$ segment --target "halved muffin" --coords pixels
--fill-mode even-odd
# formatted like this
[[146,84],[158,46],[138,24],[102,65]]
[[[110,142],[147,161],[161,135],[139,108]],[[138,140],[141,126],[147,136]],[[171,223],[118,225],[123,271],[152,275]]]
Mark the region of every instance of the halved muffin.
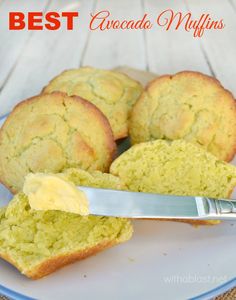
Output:
[[[183,140],[169,142],[161,140],[151,141],[152,142],[141,143],[133,146],[116,159],[112,164],[109,171],[114,175],[119,177],[128,190],[139,192],[145,192],[163,194],[198,196],[203,196],[217,198],[229,198],[236,184],[236,167],[218,159],[213,155],[203,149]],[[219,221],[189,221],[196,224],[215,224]]]
[[[30,207],[28,198],[22,193],[16,195],[7,207],[0,209],[0,257],[8,261],[15,266],[25,275],[33,279],[37,279],[47,275],[68,264],[87,257],[107,248],[126,241],[131,238],[133,231],[131,223],[126,219],[91,216],[81,216],[76,214],[54,210],[44,211],[40,211],[34,210]],[[79,169],[72,168],[56,175],[61,177],[68,182],[77,185],[115,189],[121,189],[122,186],[119,178],[110,174],[104,174],[98,171],[89,172]]]
[[91,216],[83,217],[75,214],[58,211],[37,211],[30,208],[27,197],[22,193],[16,195],[6,208],[0,209],[0,257],[11,263],[23,274],[33,279],[38,279],[47,275],[66,265],[95,254],[107,248],[126,241],[130,239],[133,231],[131,223],[126,219]]

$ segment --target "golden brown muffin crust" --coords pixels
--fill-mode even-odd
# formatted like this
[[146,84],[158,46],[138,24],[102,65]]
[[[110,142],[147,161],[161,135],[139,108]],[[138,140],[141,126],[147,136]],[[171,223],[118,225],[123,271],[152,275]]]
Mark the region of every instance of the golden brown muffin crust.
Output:
[[56,257],[54,257],[45,261],[34,268],[26,272],[23,272],[23,271],[13,259],[8,255],[4,253],[0,253],[0,257],[2,258],[14,266],[19,270],[26,276],[34,280],[39,279],[52,273],[68,265],[84,259],[90,256],[95,255],[100,252],[111,247],[119,243],[115,240],[113,241],[104,242],[91,248],[82,251],[60,255]]
[[205,148],[222,160],[229,161],[233,158],[236,151],[236,104],[233,96],[228,90],[224,89],[218,80],[207,75],[202,74],[198,72],[184,71],[173,75],[164,75],[155,79],[149,83],[139,99],[134,106],[131,114],[130,127],[130,131],[131,139],[133,144],[156,139],[164,139],[168,140],[183,139]]
[[107,171],[116,153],[116,146],[109,123],[105,116],[91,103],[79,97],[75,96],[70,97],[63,93],[59,92],[36,96],[26,100],[17,105],[6,120],[0,131],[0,181],[15,193],[21,188],[23,182],[24,176],[30,172],[60,172],[69,167],[78,167],[88,170],[96,170]]
[[66,70],[51,80],[47,86],[42,91],[42,93],[50,93],[54,91],[61,91],[66,93],[69,95],[78,95],[91,102],[101,110],[110,122],[113,132],[115,140],[123,138],[128,135],[128,120],[131,109],[143,90],[142,85],[125,74],[115,71],[98,69],[90,67],[83,67],[79,69]]

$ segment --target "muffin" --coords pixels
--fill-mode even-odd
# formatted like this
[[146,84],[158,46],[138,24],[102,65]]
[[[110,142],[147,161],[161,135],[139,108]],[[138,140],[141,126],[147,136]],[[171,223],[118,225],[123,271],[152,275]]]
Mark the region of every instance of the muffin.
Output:
[[157,139],[171,140],[182,139],[200,146],[213,154],[222,160],[229,161],[233,158],[236,148],[236,108],[234,99],[231,93],[223,88],[219,82],[215,79],[200,73],[186,71],[171,75],[161,76],[150,83],[146,88],[132,110],[130,122],[130,133],[132,144],[144,142]]
[[88,216],[85,217],[75,214],[52,210],[48,211],[37,211],[30,208],[27,197],[22,193],[16,195],[7,207],[0,209],[0,257],[4,259],[13,265],[23,274],[32,279],[38,279],[47,275],[66,265],[95,254],[107,248],[126,241],[130,239],[133,231],[131,223],[126,219],[108,217]]
[[94,170],[107,171],[114,157],[116,150],[116,146],[109,123],[106,118],[94,105],[87,101],[75,96],[71,97],[59,92],[54,92],[56,93],[40,95],[24,101],[16,106],[8,117],[0,131],[0,180],[5,185],[14,193],[21,190],[24,178],[30,172],[34,173],[39,172],[58,173],[70,167],[79,167],[86,170]]
[[80,96],[94,104],[102,111],[109,121],[114,135],[115,140],[126,137],[128,134],[128,124],[127,124],[131,108],[139,97],[142,91],[142,86],[136,81],[124,74],[114,71],[102,70],[89,67],[84,67],[79,69],[74,69],[65,71],[58,76],[51,80],[51,82],[43,89],[43,93],[50,93],[54,91],[61,91],[66,93],[69,95],[76,95]]
[[[128,190],[138,192],[145,192],[163,194],[198,196],[203,196],[215,198],[229,198],[233,189],[236,185],[236,167],[220,160],[210,153],[201,148],[194,145],[183,140],[169,142],[161,140],[157,140],[135,145],[125,152],[113,162],[110,168],[111,174],[119,177]],[[219,221],[192,221],[191,223],[214,224]]]

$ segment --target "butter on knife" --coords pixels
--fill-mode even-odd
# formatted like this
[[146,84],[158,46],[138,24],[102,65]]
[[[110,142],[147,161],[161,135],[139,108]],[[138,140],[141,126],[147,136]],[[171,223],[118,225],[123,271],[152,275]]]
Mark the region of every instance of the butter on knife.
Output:
[[26,176],[23,188],[23,192],[28,196],[30,207],[35,210],[58,210],[73,213],[79,214],[84,216],[89,214],[89,205],[88,200],[84,192],[79,189],[72,183],[65,180],[61,178],[57,175],[40,173],[35,174],[31,173]]
[[49,175],[48,174],[29,174],[26,178],[23,191],[28,197],[30,206],[34,209],[41,210],[59,210],[85,215],[91,214],[91,215],[115,217],[138,219],[190,219],[203,220],[236,220],[236,200],[224,199],[219,199],[197,196],[182,196],[155,194],[151,193],[125,191],[76,186],[72,183],[65,180],[57,175]]

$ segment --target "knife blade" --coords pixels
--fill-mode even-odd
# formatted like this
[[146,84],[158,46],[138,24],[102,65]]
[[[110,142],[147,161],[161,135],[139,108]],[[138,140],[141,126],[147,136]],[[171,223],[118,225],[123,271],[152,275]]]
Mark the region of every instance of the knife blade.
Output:
[[89,202],[90,215],[129,218],[140,219],[182,219],[215,220],[236,220],[236,200],[222,199],[218,199],[196,196],[182,196],[166,195],[138,192],[133,192],[95,188],[78,186],[80,187],[77,187],[85,193]]

